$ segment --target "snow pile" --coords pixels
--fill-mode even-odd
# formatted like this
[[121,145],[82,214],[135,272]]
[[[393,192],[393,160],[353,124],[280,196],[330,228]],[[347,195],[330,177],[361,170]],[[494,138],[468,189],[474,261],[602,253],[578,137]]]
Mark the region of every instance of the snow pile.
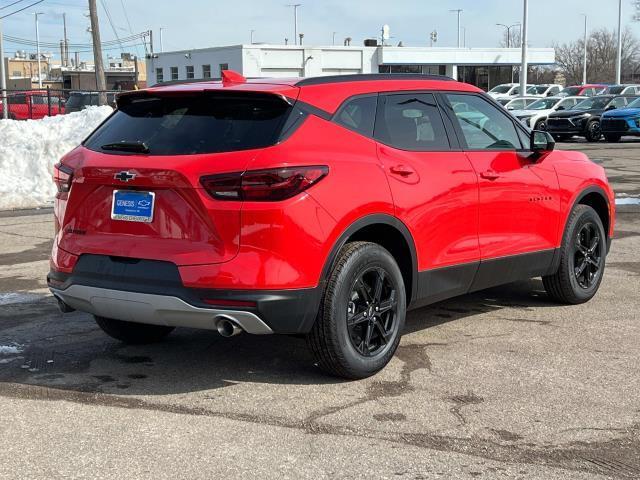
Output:
[[0,355],[14,355],[22,353],[23,349],[23,345],[14,344],[8,345],[0,345]]
[[0,209],[25,208],[50,204],[55,196],[56,188],[52,181],[52,167],[65,154],[81,143],[112,111],[111,107],[104,106],[100,107],[90,107],[83,111],[36,120],[19,121],[7,120],[0,120]]

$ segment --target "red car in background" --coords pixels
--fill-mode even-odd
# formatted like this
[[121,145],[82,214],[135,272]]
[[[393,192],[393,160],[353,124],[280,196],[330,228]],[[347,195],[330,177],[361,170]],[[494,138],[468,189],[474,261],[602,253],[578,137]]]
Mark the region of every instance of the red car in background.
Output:
[[[60,114],[64,114],[64,107],[60,98],[56,96],[48,96],[47,91],[26,91],[28,92],[12,93],[7,94],[7,98],[9,118],[15,120],[25,120],[29,119],[38,120],[48,116],[54,116]],[[0,101],[0,118],[2,118],[3,110],[3,106]]]
[[578,151],[555,151],[553,138],[546,132],[530,131],[478,88],[434,75],[369,74],[298,79],[249,79],[225,70],[222,81],[163,86],[120,95],[117,109],[83,144],[65,156],[56,167],[55,233],[48,284],[63,311],[89,311],[107,334],[128,344],[160,341],[177,326],[217,330],[225,337],[240,333],[305,335],[321,369],[349,379],[373,375],[390,361],[403,333],[406,311],[454,296],[540,275],[550,299],[572,305],[590,300],[599,288],[614,228],[614,197],[603,168]]
[[557,96],[563,97],[570,96],[594,96],[604,92],[608,86],[604,84],[586,84],[582,85],[567,86],[556,95]]

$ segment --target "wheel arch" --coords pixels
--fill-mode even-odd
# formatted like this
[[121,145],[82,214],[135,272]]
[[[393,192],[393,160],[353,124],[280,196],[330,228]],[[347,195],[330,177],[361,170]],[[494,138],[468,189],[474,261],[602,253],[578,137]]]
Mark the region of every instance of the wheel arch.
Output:
[[605,191],[600,186],[592,185],[582,190],[577,196],[572,205],[565,219],[564,227],[566,230],[566,223],[571,211],[575,208],[575,206],[580,204],[589,206],[595,210],[602,222],[607,239],[607,248],[610,248],[610,241],[611,211],[609,199]]
[[352,223],[340,236],[334,244],[326,261],[322,273],[322,284],[326,283],[339,252],[346,243],[353,241],[367,241],[378,244],[389,251],[396,261],[402,273],[407,295],[407,306],[416,295],[417,289],[417,254],[414,240],[407,226],[397,218],[386,214],[372,214],[361,218]]

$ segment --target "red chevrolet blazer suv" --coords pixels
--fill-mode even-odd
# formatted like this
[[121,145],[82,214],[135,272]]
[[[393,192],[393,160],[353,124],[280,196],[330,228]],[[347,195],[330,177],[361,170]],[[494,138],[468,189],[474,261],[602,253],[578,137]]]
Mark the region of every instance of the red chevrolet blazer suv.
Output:
[[93,314],[99,326],[110,336],[128,343],[158,342],[176,327],[208,328],[228,337],[239,333],[305,335],[320,367],[332,375],[358,379],[374,374],[388,363],[400,342],[407,310],[501,284],[540,276],[551,300],[576,305],[592,298],[600,286],[614,227],[614,198],[603,168],[576,151],[554,151],[554,141],[547,132],[530,131],[477,88],[438,76],[378,74],[311,78],[247,80],[235,72],[224,71],[223,80],[161,86],[119,95],[115,112],[56,166],[55,239],[47,282],[63,311],[77,310]]

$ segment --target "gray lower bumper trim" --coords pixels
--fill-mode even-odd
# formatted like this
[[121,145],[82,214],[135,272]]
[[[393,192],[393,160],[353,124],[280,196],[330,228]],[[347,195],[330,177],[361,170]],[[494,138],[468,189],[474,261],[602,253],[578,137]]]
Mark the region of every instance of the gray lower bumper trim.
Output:
[[72,285],[64,290],[51,289],[52,293],[74,309],[109,318],[140,323],[206,329],[216,329],[217,322],[223,318],[234,321],[246,332],[252,334],[273,334],[271,328],[252,312],[202,308],[191,305],[176,297],[105,289],[81,285]]

